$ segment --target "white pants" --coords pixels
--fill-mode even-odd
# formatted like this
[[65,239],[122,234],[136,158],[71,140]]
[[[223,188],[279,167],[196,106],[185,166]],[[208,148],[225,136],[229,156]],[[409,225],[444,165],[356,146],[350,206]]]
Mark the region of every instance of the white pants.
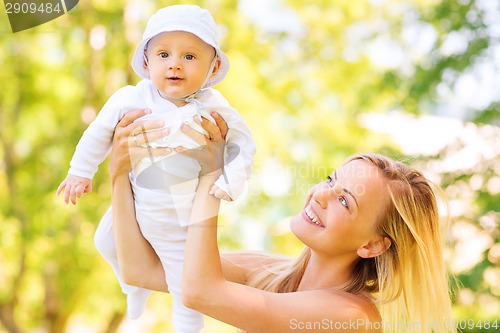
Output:
[[[171,185],[168,191],[138,186],[133,178],[132,183],[136,209],[136,216],[142,233],[152,246],[162,262],[169,291],[173,299],[173,324],[177,333],[197,333],[204,327],[204,318],[203,314],[185,307],[182,303],[181,289],[184,254],[187,235],[187,223],[192,206],[192,202],[197,185],[197,179],[181,178],[177,176],[163,174],[159,175],[157,171],[148,178],[156,180],[154,185],[159,185],[159,178],[165,184]],[[118,265],[115,242],[112,226],[112,213],[110,208],[103,217],[96,231],[95,238],[95,244],[97,249],[113,268],[123,291],[126,295],[140,291],[144,293],[145,289],[129,285],[124,282]],[[199,166],[194,165],[196,171]]]

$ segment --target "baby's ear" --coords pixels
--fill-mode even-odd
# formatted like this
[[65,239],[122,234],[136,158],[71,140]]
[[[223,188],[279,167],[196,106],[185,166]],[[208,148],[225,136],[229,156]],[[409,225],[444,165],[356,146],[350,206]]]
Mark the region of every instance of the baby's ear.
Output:
[[365,258],[372,258],[380,255],[390,248],[391,244],[392,244],[391,240],[387,237],[382,238],[375,241],[371,241],[367,243],[359,248],[358,247],[357,253],[360,257]]
[[146,50],[144,50],[143,57],[143,67],[145,71],[149,74],[148,67],[148,59],[146,54]]
[[220,68],[221,62],[221,60],[218,56],[216,61],[210,77],[213,78],[211,77],[215,76]]

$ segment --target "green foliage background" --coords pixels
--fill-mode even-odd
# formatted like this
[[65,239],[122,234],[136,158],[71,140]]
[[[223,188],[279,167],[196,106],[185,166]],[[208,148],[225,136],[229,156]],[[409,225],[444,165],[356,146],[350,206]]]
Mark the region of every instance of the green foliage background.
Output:
[[[293,254],[300,252],[300,246],[284,226],[288,217],[298,211],[308,187],[323,178],[353,152],[376,151],[409,161],[425,172],[435,173],[437,164],[467,148],[460,139],[433,155],[407,156],[389,137],[367,129],[362,120],[366,113],[391,114],[394,110],[411,115],[436,114],[443,108],[442,89],[452,91],[462,73],[473,73],[477,65],[498,55],[500,33],[492,31],[491,11],[500,17],[500,9],[495,0],[476,0],[284,1],[279,15],[293,11],[294,23],[285,29],[267,29],[250,18],[237,0],[179,1],[85,0],[69,13],[47,24],[15,34],[11,34],[6,13],[1,12],[0,35],[0,274],[0,332],[68,332],[79,325],[85,332],[123,332],[125,303],[112,272],[93,247],[93,235],[100,218],[111,202],[106,162],[93,180],[94,191],[75,206],[65,206],[54,191],[65,176],[72,153],[82,133],[109,96],[121,86],[139,82],[130,65],[131,55],[149,16],[158,8],[175,3],[194,3],[209,9],[222,30],[222,47],[231,60],[231,70],[224,82],[217,87],[248,122],[258,146],[254,174],[246,200],[234,210],[227,211],[220,242],[226,248],[251,247]],[[438,179],[450,198],[467,206],[451,221],[484,238],[485,245],[479,258],[465,269],[454,272],[462,285],[455,301],[457,319],[496,320],[500,311],[499,156],[483,156],[474,166],[440,173]],[[480,107],[467,107],[454,116],[468,122],[494,146],[499,142],[500,93]],[[377,66],[365,51],[366,45],[382,37],[389,38],[403,53],[406,66]],[[156,294],[149,303],[150,319],[137,331],[171,332],[168,296]],[[410,45],[402,36],[409,22],[433,29],[436,38],[426,54],[412,55]],[[442,52],[445,41],[453,32],[467,35],[465,50],[448,54]],[[232,332],[228,326],[209,319],[205,332]],[[464,242],[450,232],[448,254],[451,262],[458,246]],[[265,187],[266,179],[284,173],[283,185],[273,190]],[[464,331],[489,332],[494,330],[464,325]],[[355,40],[352,34],[356,27],[364,27],[362,35]]]

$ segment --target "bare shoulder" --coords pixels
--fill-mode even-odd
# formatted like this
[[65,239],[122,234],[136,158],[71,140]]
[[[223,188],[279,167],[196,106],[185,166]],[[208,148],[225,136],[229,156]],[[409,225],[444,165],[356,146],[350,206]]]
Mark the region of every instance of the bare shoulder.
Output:
[[371,297],[365,294],[354,294],[343,291],[333,290],[320,293],[322,299],[326,304],[330,304],[330,312],[328,317],[332,318],[336,318],[336,322],[331,323],[336,330],[359,332],[375,333],[382,332],[381,325],[381,316]]
[[351,332],[382,333],[380,327],[380,317],[377,309],[369,297],[362,295],[356,295],[341,291],[327,290],[314,290],[285,293],[276,293],[261,290],[238,283],[225,281],[218,287],[213,289],[207,297],[210,301],[201,311],[207,315],[249,332],[255,333],[316,332]]
[[243,284],[247,284],[247,283],[251,277],[257,275],[261,272],[269,269],[270,267],[280,263],[291,263],[294,259],[294,258],[282,255],[272,254],[264,252],[252,251],[236,251],[232,252],[221,253],[221,259],[224,275],[227,280]]

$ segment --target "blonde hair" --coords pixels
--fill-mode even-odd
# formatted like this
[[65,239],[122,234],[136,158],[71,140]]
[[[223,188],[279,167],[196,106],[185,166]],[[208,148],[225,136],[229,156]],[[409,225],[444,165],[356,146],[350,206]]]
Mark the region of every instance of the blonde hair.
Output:
[[[419,172],[405,165],[378,154],[363,154],[349,157],[345,163],[355,160],[362,160],[376,166],[385,178],[391,200],[377,221],[381,235],[391,240],[391,246],[382,254],[374,258],[359,258],[355,264],[350,281],[342,290],[352,293],[368,292],[372,294],[381,314],[384,332],[421,332],[426,333],[457,332],[450,324],[452,313],[448,278],[442,254],[442,241],[436,197],[430,182]],[[311,250],[306,247],[295,262],[281,261],[252,277],[249,283],[254,287],[273,292],[295,292],[298,287],[311,255]]]

